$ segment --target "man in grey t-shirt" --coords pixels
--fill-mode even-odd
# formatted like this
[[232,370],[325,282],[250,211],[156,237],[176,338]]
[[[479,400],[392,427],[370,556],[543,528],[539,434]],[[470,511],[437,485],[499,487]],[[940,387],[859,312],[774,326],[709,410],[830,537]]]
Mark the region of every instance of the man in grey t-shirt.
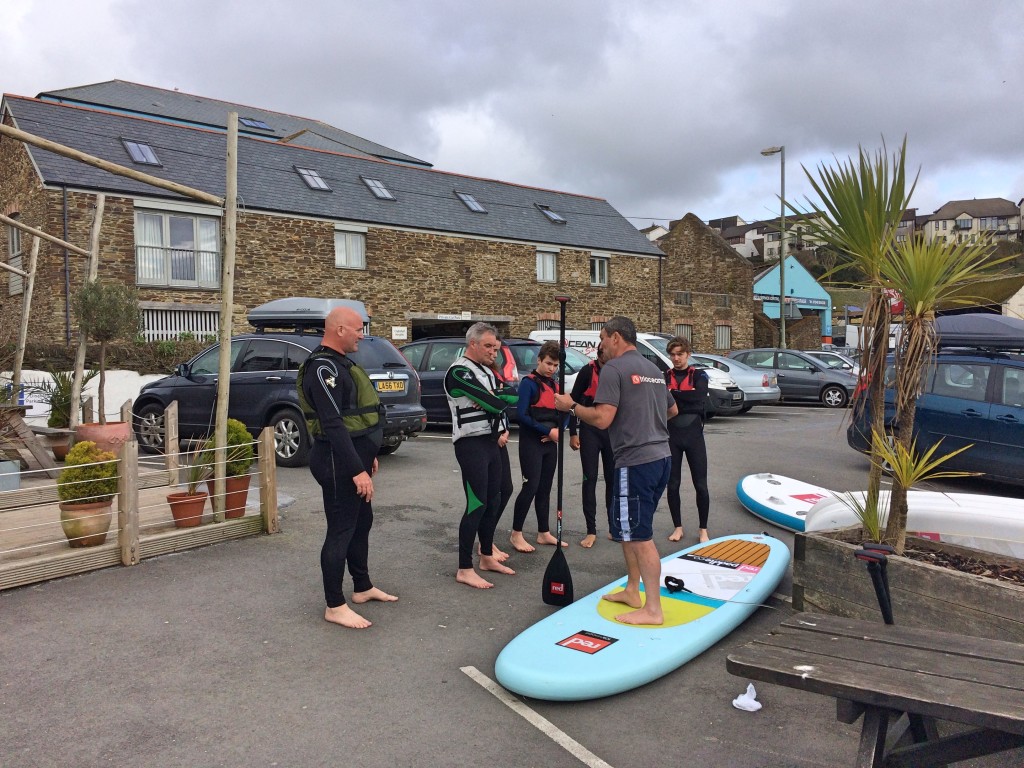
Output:
[[[608,511],[609,529],[613,539],[622,543],[627,569],[627,584],[624,590],[607,594],[603,599],[635,609],[617,615],[617,620],[630,624],[660,625],[664,621],[660,597],[660,557],[653,539],[653,516],[668,482],[671,464],[667,420],[677,414],[677,407],[664,382],[664,374],[636,350],[636,331],[634,322],[618,315],[607,322],[601,332],[601,343],[609,359],[602,369],[593,407],[577,405],[568,394],[555,395],[557,410],[571,412],[584,423],[608,431],[615,458],[615,476],[612,480],[616,494]],[[640,592],[641,580],[645,585],[645,593]]]

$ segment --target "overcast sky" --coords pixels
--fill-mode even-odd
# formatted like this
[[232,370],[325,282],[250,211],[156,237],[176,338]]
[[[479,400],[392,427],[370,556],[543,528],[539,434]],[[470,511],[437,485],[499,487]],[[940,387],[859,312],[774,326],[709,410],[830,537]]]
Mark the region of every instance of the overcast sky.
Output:
[[1024,194],[1024,46],[1021,41],[1021,5],[1010,0],[846,1],[534,0],[274,0],[1,0],[4,17],[0,30],[0,88],[18,96],[120,78],[318,119],[431,162],[439,169],[602,197],[640,227],[693,213],[703,219],[737,214],[749,221],[770,217],[779,207],[779,157],[761,157],[761,148],[785,144],[787,199],[800,201],[808,191],[803,170],[856,153],[858,145],[875,151],[885,139],[892,149],[909,136],[908,166],[922,173],[911,205],[928,214],[950,199],[1001,197],[1017,202]]

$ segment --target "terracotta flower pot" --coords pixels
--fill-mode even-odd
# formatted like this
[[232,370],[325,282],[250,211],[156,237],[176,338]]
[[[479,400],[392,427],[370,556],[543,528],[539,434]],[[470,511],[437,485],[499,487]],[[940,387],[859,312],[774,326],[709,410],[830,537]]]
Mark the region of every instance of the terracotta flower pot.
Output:
[[121,447],[132,438],[131,423],[120,421],[103,424],[92,422],[80,424],[76,429],[76,442],[91,441],[95,443],[100,450],[112,452],[116,455],[120,455]]
[[71,547],[84,547],[101,545],[105,542],[112,518],[112,498],[102,502],[82,503],[59,503],[61,525]]
[[248,491],[252,475],[246,474],[237,476],[229,476],[225,478],[225,518],[229,519],[242,517],[245,513]]
[[205,491],[194,494],[183,492],[167,494],[167,500],[170,506],[175,526],[180,528],[200,526],[203,512],[208,495]]

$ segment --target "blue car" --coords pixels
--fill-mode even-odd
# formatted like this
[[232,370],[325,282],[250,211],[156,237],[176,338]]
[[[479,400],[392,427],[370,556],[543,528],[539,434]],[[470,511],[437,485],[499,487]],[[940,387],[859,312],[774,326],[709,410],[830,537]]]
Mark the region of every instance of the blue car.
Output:
[[[943,468],[981,473],[994,480],[1017,484],[1024,483],[1024,355],[961,349],[939,351],[924,377],[923,392],[917,402],[914,426],[918,449],[925,450],[941,441],[936,455],[944,455],[968,445],[973,446],[943,464]],[[869,404],[865,404],[847,430],[848,444],[859,451],[869,450],[871,430]],[[885,429],[888,435],[894,432],[894,393],[891,382],[887,382],[885,401]]]

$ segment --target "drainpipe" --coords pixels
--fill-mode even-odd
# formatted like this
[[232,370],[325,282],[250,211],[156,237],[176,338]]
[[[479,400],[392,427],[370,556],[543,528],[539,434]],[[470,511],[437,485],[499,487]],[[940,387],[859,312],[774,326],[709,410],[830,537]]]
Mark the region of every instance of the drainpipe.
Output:
[[[63,246],[64,273],[65,317],[65,326],[66,344],[71,344],[70,292],[70,273],[69,252],[67,248]],[[68,217],[67,186],[62,186],[63,228],[62,238],[64,242],[68,242]]]

